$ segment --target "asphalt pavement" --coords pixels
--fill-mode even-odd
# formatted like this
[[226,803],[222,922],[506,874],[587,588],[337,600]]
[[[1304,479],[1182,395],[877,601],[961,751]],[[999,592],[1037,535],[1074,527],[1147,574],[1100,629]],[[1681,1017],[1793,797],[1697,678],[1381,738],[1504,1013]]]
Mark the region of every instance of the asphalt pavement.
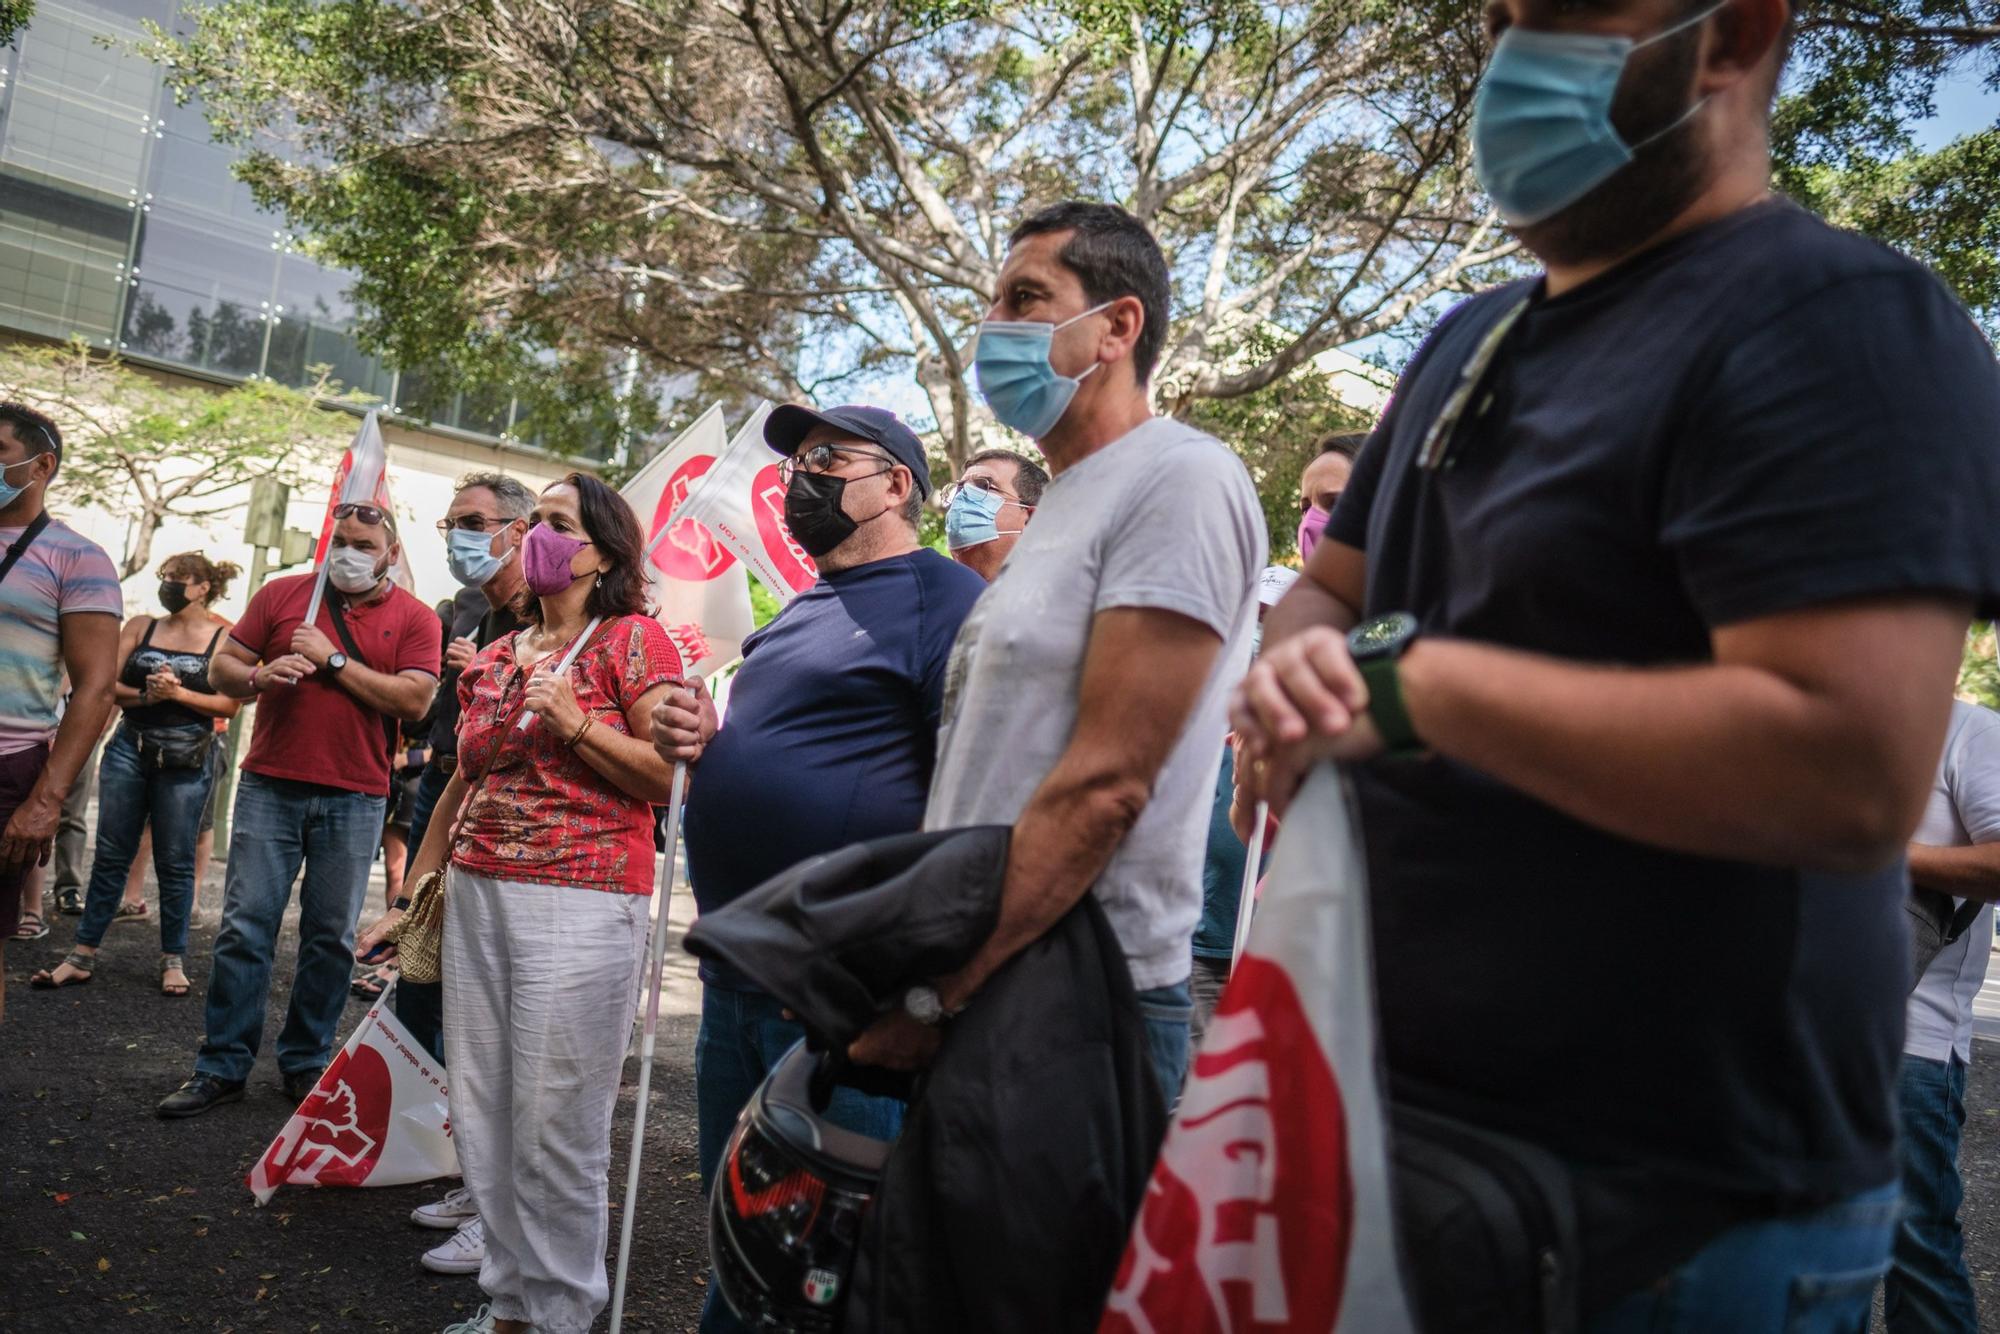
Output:
[[[92,984],[53,992],[29,991],[26,978],[65,953],[76,919],[57,917],[49,940],[6,949],[7,1008],[0,1041],[0,1332],[20,1334],[84,1331],[383,1331],[431,1334],[472,1314],[482,1299],[474,1278],[431,1274],[417,1263],[423,1251],[449,1234],[414,1227],[407,1215],[457,1182],[374,1189],[281,1189],[266,1208],[256,1208],[243,1178],[293,1111],[279,1089],[272,1052],[288,998],[297,913],[288,917],[270,1002],[264,1046],[244,1100],[187,1121],[160,1122],[152,1107],[187,1076],[198,1045],[221,873],[218,866],[187,955],[194,993],[187,999],[166,999],[157,992],[158,937],[154,923],[114,925]],[[695,1155],[692,1049],[698,1005],[693,960],[678,949],[678,927],[668,953],[669,984],[658,1041],[625,1329],[635,1334],[694,1330],[704,1290],[707,1251]],[[637,1061],[628,1059],[615,1120],[610,1248],[614,1253],[635,1107]],[[356,999],[344,1015],[342,1040],[366,1012]],[[684,890],[675,915],[689,911]]]
[[[26,978],[64,953],[76,919],[58,918],[50,940],[6,949],[7,1011],[0,1044],[0,1332],[26,1334],[62,1331],[436,1331],[474,1311],[481,1297],[473,1279],[432,1275],[416,1263],[423,1250],[446,1235],[411,1226],[407,1213],[453,1183],[378,1189],[283,1189],[265,1209],[254,1207],[243,1177],[290,1115],[270,1054],[288,997],[296,914],[289,918],[271,996],[265,1048],[245,1100],[188,1121],[159,1122],[151,1108],[186,1076],[198,1044],[221,870],[217,866],[188,955],[194,994],[178,1001],[157,994],[157,937],[153,923],[115,925],[93,984],[59,992],[30,992]],[[696,1174],[692,1052],[699,1002],[693,962],[677,946],[690,907],[685,890],[677,899],[652,1094],[627,1327],[636,1333],[694,1330],[705,1282],[705,1222]],[[2000,1328],[2000,1040],[1976,1041],[1961,1166],[1968,1190],[1963,1216],[1969,1265],[1992,1328]],[[617,1112],[612,1180],[614,1249],[633,1115],[638,1063],[628,1060]],[[1981,1001],[1982,1028],[2000,1030],[2000,966]],[[366,1012],[355,1000],[346,1013],[342,1037]]]

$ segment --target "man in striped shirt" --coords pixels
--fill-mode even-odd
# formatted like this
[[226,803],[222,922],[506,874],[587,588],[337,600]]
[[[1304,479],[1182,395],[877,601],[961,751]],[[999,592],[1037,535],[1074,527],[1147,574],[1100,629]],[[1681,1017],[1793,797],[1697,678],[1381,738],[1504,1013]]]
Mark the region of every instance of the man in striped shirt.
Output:
[[[0,952],[18,925],[27,872],[49,860],[63,805],[109,716],[123,606],[116,569],[103,550],[45,512],[45,491],[61,465],[62,437],[51,419],[20,404],[0,402],[0,823]],[[70,705],[57,721],[65,668],[73,689]]]

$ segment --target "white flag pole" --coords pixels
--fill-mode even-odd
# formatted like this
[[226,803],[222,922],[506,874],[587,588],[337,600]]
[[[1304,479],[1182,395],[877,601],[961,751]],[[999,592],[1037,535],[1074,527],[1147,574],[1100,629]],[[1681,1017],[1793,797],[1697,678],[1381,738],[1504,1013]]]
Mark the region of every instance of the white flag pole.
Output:
[[1268,824],[1268,804],[1260,801],[1256,805],[1253,817],[1254,825],[1240,891],[1238,911],[1230,969],[1232,974],[1246,947],[1254,909],[1255,895]]
[[317,570],[314,586],[304,620],[304,624],[309,626],[315,624],[318,611],[322,604],[328,579],[328,568],[323,560]]
[[641,1066],[623,1210],[610,1321],[610,1334],[620,1334],[633,1234],[652,1069],[654,1061],[672,891],[687,771],[685,762],[675,764],[669,805],[664,866],[658,893],[659,901],[650,950],[650,976],[641,1047]]

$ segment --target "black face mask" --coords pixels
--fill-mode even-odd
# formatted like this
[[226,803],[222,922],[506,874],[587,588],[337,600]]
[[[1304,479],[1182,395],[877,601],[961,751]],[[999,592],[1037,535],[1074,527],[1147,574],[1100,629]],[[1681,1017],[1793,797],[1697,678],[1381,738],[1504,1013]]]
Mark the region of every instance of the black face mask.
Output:
[[188,605],[190,601],[184,581],[176,581],[162,580],[159,587],[159,602],[170,613],[177,613]]
[[860,525],[844,511],[842,499],[847,479],[829,474],[800,472],[791,478],[786,491],[784,510],[787,527],[806,553],[816,559],[840,546]]

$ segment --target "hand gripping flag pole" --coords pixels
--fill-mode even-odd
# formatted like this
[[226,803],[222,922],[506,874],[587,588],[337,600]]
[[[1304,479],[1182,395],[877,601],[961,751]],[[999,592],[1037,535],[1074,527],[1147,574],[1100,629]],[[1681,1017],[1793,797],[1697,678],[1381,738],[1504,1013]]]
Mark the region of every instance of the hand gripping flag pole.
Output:
[[669,805],[664,862],[649,954],[649,988],[644,1017],[640,1073],[616,1267],[610,1322],[610,1334],[620,1334],[641,1172],[641,1162],[658,1025],[670,907],[687,774],[686,762],[677,762],[674,769]]

